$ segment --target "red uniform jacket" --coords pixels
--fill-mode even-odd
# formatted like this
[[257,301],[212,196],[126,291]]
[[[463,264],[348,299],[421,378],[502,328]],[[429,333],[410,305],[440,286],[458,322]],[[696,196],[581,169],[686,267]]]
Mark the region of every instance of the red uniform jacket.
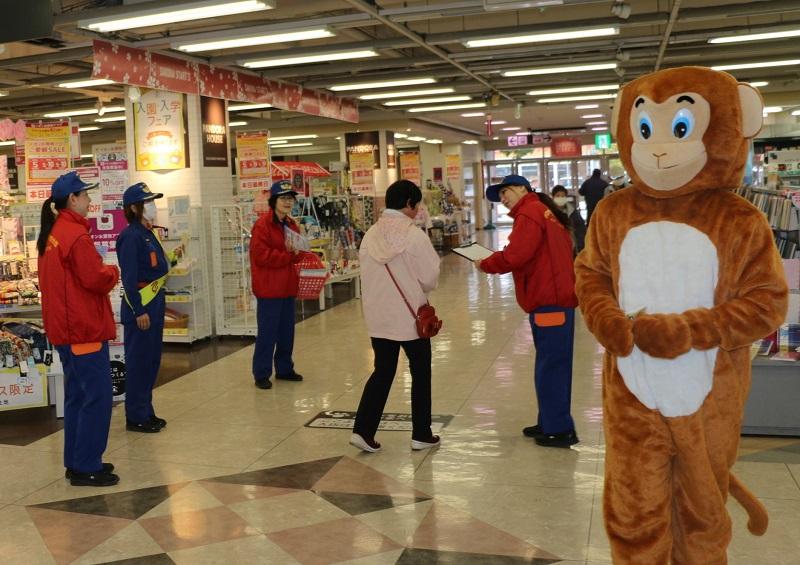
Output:
[[69,210],[65,209],[60,211],[49,237],[45,253],[39,257],[38,264],[44,326],[49,340],[55,345],[80,344],[106,341],[115,338],[116,332],[109,296],[119,278],[119,272],[116,267],[104,264],[89,235],[89,225],[85,218]]
[[528,193],[509,212],[514,221],[508,244],[503,251],[496,252],[481,263],[484,272],[498,274],[512,272],[515,284],[516,299],[521,308],[527,313],[544,306],[576,307],[578,302],[575,293],[575,281],[571,235],[534,193]]
[[258,298],[284,298],[297,296],[299,283],[297,270],[295,264],[302,259],[302,253],[294,254],[286,251],[284,229],[291,229],[299,234],[298,225],[288,217],[283,224],[276,219],[272,209],[268,213],[259,218],[252,229],[249,253],[251,266],[252,288],[254,295]]

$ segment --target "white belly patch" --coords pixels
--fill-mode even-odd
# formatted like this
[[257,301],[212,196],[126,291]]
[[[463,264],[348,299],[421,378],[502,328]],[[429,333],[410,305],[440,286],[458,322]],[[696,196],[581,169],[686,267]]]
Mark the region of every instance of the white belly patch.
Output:
[[[660,221],[637,226],[628,232],[622,244],[619,257],[620,271],[619,288],[621,309],[629,314],[644,308],[646,313],[679,313],[698,307],[711,308],[714,304],[714,293],[718,279],[718,255],[715,247],[708,237],[697,229],[682,223]],[[676,417],[692,414],[698,410],[711,389],[718,348],[701,351],[694,349],[672,360],[653,358],[634,346],[631,355],[617,360],[618,368],[628,389],[648,408],[657,410],[666,417]]]

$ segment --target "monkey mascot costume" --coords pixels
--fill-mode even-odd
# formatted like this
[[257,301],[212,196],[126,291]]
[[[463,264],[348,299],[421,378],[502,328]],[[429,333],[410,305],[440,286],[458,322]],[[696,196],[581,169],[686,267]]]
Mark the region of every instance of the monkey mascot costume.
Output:
[[601,200],[592,218],[585,249],[576,261],[577,292],[587,326],[605,348],[603,401],[606,448],[604,518],[615,564],[666,565],[714,565],[727,563],[727,547],[731,538],[731,521],[725,507],[729,491],[748,512],[750,532],[762,536],[769,522],[764,506],[729,472],[736,459],[742,418],[751,378],[750,345],[782,324],[787,308],[787,286],[772,233],[764,214],[731,191],[740,185],[750,142],[762,126],[762,101],[758,91],[727,74],[698,66],[659,71],[632,81],[619,92],[612,121],[621,159],[634,185]]

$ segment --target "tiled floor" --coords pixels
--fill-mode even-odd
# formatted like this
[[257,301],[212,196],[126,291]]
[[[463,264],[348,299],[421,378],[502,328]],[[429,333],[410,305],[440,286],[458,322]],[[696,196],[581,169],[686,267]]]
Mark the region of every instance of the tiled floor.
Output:
[[[125,432],[123,408],[114,409],[107,460],[115,464],[122,481],[109,489],[73,488],[63,479],[61,430],[23,446],[0,446],[0,562],[4,564],[100,563],[355,564],[608,564],[610,557],[601,514],[603,448],[600,373],[601,350],[580,321],[577,326],[573,410],[582,442],[570,450],[539,448],[519,431],[535,419],[530,329],[515,303],[510,277],[487,278],[458,256],[445,257],[441,285],[431,299],[446,322],[443,332],[434,341],[434,413],[455,416],[442,433],[443,445],[438,451],[410,452],[407,432],[379,432],[383,452],[366,455],[347,445],[350,431],[303,426],[322,410],[355,410],[372,361],[358,300],[345,303],[298,324],[295,362],[307,379],[301,383],[279,382],[269,391],[254,389],[249,372],[250,346],[155,389],[156,410],[170,423],[161,434],[142,435]],[[770,529],[762,539],[747,534],[743,510],[730,503],[735,526],[729,561],[736,565],[797,563],[800,548],[800,439],[743,438],[736,472],[771,511]],[[386,411],[409,412],[410,379],[406,365],[401,366]]]

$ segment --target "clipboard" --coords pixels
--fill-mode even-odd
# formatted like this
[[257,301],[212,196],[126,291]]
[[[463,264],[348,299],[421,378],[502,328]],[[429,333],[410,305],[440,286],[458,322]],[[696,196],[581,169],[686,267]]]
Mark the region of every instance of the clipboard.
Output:
[[471,261],[482,260],[492,255],[495,251],[487,248],[477,243],[473,242],[466,245],[452,248],[453,252]]

